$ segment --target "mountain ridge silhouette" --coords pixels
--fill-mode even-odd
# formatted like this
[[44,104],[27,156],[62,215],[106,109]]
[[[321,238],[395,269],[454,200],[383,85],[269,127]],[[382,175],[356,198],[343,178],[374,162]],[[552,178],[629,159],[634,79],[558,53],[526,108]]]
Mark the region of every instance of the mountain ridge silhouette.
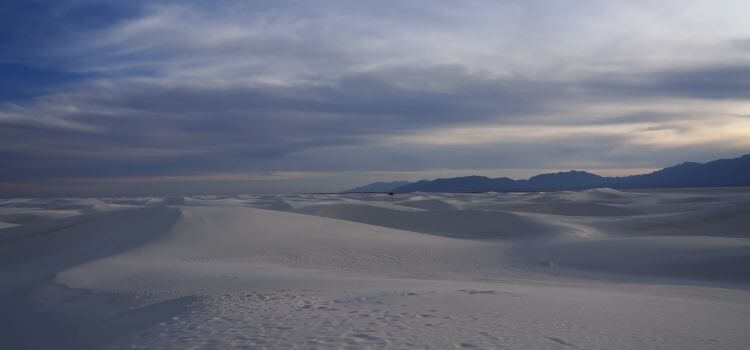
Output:
[[417,192],[476,192],[543,191],[580,190],[604,187],[625,189],[646,188],[716,187],[735,187],[750,186],[750,153],[736,158],[716,160],[704,163],[685,162],[646,174],[614,177],[608,177],[578,170],[538,174],[527,179],[515,180],[506,177],[492,178],[476,175],[430,180],[422,180],[390,188],[383,188],[383,192],[391,191],[400,193]]

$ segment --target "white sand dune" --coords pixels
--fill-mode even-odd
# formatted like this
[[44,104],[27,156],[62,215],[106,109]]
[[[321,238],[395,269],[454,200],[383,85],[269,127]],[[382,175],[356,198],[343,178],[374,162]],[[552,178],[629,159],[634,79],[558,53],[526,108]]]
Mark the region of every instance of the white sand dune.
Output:
[[653,236],[676,235],[695,235],[750,238],[750,203],[713,203],[708,206],[686,210],[648,215],[620,218],[605,223],[601,226],[607,226],[611,232],[629,235],[646,235]]
[[558,242],[535,247],[536,251],[523,251],[517,256],[530,262],[539,261],[549,261],[557,266],[566,267],[588,272],[615,273],[619,276],[644,277],[661,277],[671,279],[689,279],[695,281],[705,280],[714,281],[727,281],[743,283],[750,281],[750,240],[733,238],[696,236],[679,236],[677,237],[642,237],[599,239]]
[[489,210],[498,210],[539,213],[556,215],[573,216],[627,216],[639,214],[638,211],[613,205],[596,203],[567,202],[551,203],[538,203],[540,202],[526,203],[521,202],[519,203],[484,203],[471,206],[476,209]]
[[[250,208],[185,207],[181,209],[179,217],[171,227],[148,245],[125,253],[78,266],[59,275],[59,281],[69,285],[109,291],[155,289],[172,291],[185,295],[231,289],[228,285],[235,285],[238,291],[260,287],[253,278],[259,273],[252,267],[256,262],[270,271],[261,274],[268,280],[279,274],[272,267],[279,266],[290,268],[309,268],[325,271],[344,271],[389,276],[410,277],[441,276],[452,275],[452,279],[464,279],[487,270],[503,269],[503,246],[435,236],[297,214]],[[228,275],[245,277],[227,281],[224,275],[208,273],[214,269],[225,271]],[[140,276],[134,280],[126,279],[122,275]],[[295,278],[310,279],[302,274]]]
[[0,221],[1,221],[11,224],[27,224],[39,222],[52,221],[55,219],[81,215],[83,213],[79,210],[51,210],[36,208],[2,208],[4,209],[0,215]]
[[0,269],[0,349],[239,348],[469,348],[744,349],[750,346],[750,213],[750,192],[711,189],[632,192],[601,189],[579,192],[385,195],[367,194],[325,195],[260,195],[151,198],[0,200]]
[[541,236],[563,233],[562,228],[533,220],[519,214],[506,212],[475,210],[454,210],[450,211],[442,210],[423,210],[417,211],[397,210],[369,205],[355,204],[335,204],[316,208],[313,214],[321,216],[405,230],[456,237],[493,239],[494,238],[533,238]]
[[454,210],[459,209],[457,206],[452,204],[449,200],[433,199],[426,199],[419,198],[417,199],[411,199],[404,201],[396,202],[396,204],[409,207],[427,210]]

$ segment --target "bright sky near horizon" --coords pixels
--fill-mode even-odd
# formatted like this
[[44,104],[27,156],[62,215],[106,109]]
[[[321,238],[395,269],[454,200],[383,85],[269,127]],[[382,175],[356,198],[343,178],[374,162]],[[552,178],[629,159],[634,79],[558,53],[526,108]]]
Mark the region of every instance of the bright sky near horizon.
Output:
[[578,169],[617,175],[638,173],[687,161],[705,161],[750,153],[750,7],[748,0],[580,1],[543,0],[319,1],[223,1],[7,0],[0,3],[0,196],[89,195],[335,191],[375,181],[470,175],[526,177],[544,170]]

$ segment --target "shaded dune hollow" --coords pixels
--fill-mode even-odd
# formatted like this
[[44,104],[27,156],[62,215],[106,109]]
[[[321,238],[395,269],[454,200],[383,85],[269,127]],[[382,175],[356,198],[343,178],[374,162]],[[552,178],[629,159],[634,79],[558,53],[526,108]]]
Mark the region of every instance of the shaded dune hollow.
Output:
[[358,204],[338,204],[320,208],[315,215],[345,220],[392,228],[454,237],[491,239],[496,238],[536,238],[561,232],[561,228],[534,220],[518,214],[507,212],[480,210],[434,210],[412,211],[398,210]]

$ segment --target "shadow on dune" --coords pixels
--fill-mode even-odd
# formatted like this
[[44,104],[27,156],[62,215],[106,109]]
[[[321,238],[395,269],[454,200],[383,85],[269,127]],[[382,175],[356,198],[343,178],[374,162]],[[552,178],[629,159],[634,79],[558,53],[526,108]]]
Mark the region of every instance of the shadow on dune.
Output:
[[747,283],[750,279],[750,244],[747,240],[732,238],[685,236],[673,237],[637,237],[558,242],[554,242],[516,253],[520,259],[546,263],[546,267],[552,265],[583,271],[635,277],[656,277],[685,280],[698,281]]
[[[47,220],[0,230],[0,284],[13,287],[0,290],[0,308],[3,314],[0,318],[0,327],[3,331],[0,340],[0,349],[78,348],[99,348],[103,342],[113,340],[108,335],[123,335],[142,327],[149,327],[173,312],[151,313],[151,318],[141,317],[139,322],[129,323],[131,328],[121,327],[131,315],[145,314],[133,308],[133,301],[109,295],[68,288],[58,285],[54,281],[56,274],[70,267],[123,252],[152,240],[168,230],[181,215],[178,209],[162,205],[104,213],[88,214],[56,220]],[[55,293],[49,294],[50,289],[56,289]]]
[[507,238],[537,238],[557,234],[562,232],[566,229],[539,222],[517,214],[497,211],[471,210],[448,210],[444,211],[414,210],[399,210],[359,204],[336,204],[322,207],[308,213],[320,216],[410,231],[462,238],[488,239]]

